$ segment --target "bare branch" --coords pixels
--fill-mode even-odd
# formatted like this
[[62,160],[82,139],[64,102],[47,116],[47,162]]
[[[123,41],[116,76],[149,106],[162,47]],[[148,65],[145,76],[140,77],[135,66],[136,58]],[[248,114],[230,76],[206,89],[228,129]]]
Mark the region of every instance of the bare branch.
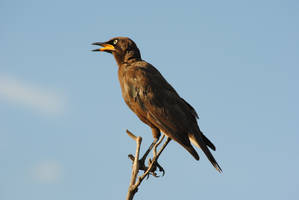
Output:
[[[132,200],[134,196],[137,191],[137,188],[134,187],[139,170],[139,160],[140,148],[142,140],[142,138],[141,137],[137,137],[132,133],[128,130],[127,129],[127,134],[136,141],[136,149],[134,161],[133,163],[131,177],[130,184],[127,195],[127,200]],[[131,160],[133,156],[131,155],[129,155],[129,156]]]
[[133,133],[128,130],[126,130],[126,132],[132,139],[136,141],[137,139],[137,138]]
[[[138,177],[138,180],[134,186],[134,187],[138,188],[138,187],[144,179],[152,170],[152,169],[156,163],[158,159],[162,152],[170,141],[172,139],[168,138],[167,139],[159,151],[158,154],[154,155],[153,159],[152,159],[150,164],[146,172],[142,175]],[[159,141],[155,146],[156,149],[158,144],[159,145],[162,141],[164,138],[164,134],[161,139]]]
[[[158,159],[162,152],[170,141],[172,139],[168,138],[168,136],[166,141],[161,148],[157,154],[157,148],[161,143],[163,140],[165,136],[163,135],[160,139],[155,145],[154,147],[154,151],[153,160],[149,159],[149,165],[144,173],[140,176],[138,178],[137,183],[136,181],[139,170],[140,170],[139,165],[139,160],[140,148],[142,139],[141,137],[137,137],[132,133],[128,130],[127,129],[127,134],[133,139],[135,140],[137,145],[136,147],[135,158],[134,156],[130,154],[129,157],[133,162],[131,177],[130,184],[127,195],[127,200],[132,200],[134,196],[138,190],[139,185],[140,185],[146,176],[147,178],[152,171],[152,175],[158,177],[155,173],[155,169],[154,168],[157,164],[160,168],[160,166],[157,162]],[[163,173],[164,175],[164,171],[163,169]]]

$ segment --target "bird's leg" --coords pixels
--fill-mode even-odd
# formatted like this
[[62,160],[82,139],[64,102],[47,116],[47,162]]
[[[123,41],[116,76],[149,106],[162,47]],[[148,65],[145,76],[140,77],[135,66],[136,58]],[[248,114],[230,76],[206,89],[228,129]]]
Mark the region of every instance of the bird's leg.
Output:
[[[142,157],[139,161],[139,170],[141,170],[145,171],[149,168],[145,165],[145,161],[148,155],[153,148],[157,143],[159,139],[161,134],[159,129],[154,127],[152,129],[152,133],[154,140]],[[131,160],[134,161],[134,156],[130,154],[131,155],[128,155]],[[161,143],[160,141],[159,145]]]
[[[155,138],[154,140],[142,157],[138,162],[139,170],[143,170],[145,172],[147,171],[152,161],[149,157],[148,166],[146,166],[145,162],[148,155],[153,148],[156,150],[157,146],[156,145],[158,144],[157,142],[158,140]],[[153,176],[158,177],[156,173],[155,172],[158,166],[159,171],[162,171],[164,176],[164,173],[165,175],[164,169],[156,162],[154,166],[151,170],[150,172]],[[134,162],[135,157],[131,154],[129,154],[128,157]],[[149,172],[147,175],[147,179],[149,176]],[[161,143],[159,139],[159,143],[159,145]],[[160,139],[162,139],[165,137],[163,136],[164,137]],[[155,145],[156,148],[154,148]],[[155,153],[154,154],[155,156]]]
[[[146,171],[147,169],[147,167],[145,165],[145,161],[148,155],[155,145],[156,147],[157,145],[157,143],[159,139],[161,134],[159,129],[155,127],[152,128],[152,133],[154,140],[147,150],[139,161],[139,163],[140,169]],[[159,145],[161,143],[160,141]]]
[[157,155],[157,149],[159,145],[160,145],[163,140],[165,136],[164,134],[159,141],[154,145],[153,156],[154,157],[158,156]]
[[150,148],[152,148],[154,147],[154,151],[153,153],[155,157],[156,151],[157,148],[164,138],[164,134],[160,140],[159,139],[161,135],[160,130],[157,128],[152,128],[152,133],[154,140],[153,144],[151,145],[154,145]]
[[145,165],[145,161],[148,155],[153,148],[157,142],[157,141],[156,137],[154,140],[147,150],[139,161],[139,169],[145,171],[146,171],[148,167]]
[[[145,171],[147,178],[149,177],[149,174],[151,174],[155,177],[159,177],[156,172],[157,169],[161,172],[163,177],[165,173],[165,171],[162,166],[158,163],[158,159],[162,152],[170,141],[171,140],[168,136],[167,139],[157,154],[158,147],[162,142],[165,136],[164,134],[160,139],[160,134],[161,136],[159,129],[152,129],[154,138],[154,140],[142,157],[138,162],[139,162],[139,170],[141,170]],[[148,165],[148,166],[145,165],[145,161],[148,155],[153,148],[153,159],[149,158]],[[131,160],[134,161],[135,158],[132,154],[128,155]]]
[[165,136],[163,135],[162,137],[154,147],[154,155],[152,161],[150,158],[149,161],[149,166],[151,167],[150,171],[153,176],[158,177],[155,171],[157,170],[157,167],[161,173],[162,171],[162,177],[163,175],[164,177],[165,171],[162,166],[158,163],[158,159],[161,154],[167,145],[171,140],[168,136],[165,142],[157,154],[157,148],[163,140]]

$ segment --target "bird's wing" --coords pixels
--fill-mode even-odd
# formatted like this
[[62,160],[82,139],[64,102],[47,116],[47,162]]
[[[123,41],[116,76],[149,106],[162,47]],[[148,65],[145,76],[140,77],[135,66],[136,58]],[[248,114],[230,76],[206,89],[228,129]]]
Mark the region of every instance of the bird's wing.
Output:
[[207,147],[207,144],[211,149],[215,150],[214,145],[201,133],[196,120],[197,114],[190,104],[180,97],[174,89],[153,66],[148,64],[144,67],[134,67],[128,74],[126,78],[126,88],[129,88],[128,93],[130,97],[129,105],[134,112],[138,115],[141,120],[158,128],[166,135],[180,144],[193,155],[196,160],[200,159],[197,153],[190,143],[190,136],[198,147],[200,147],[217,170],[221,172],[221,168],[220,167]]
[[[164,78],[157,69],[148,64],[144,67],[137,67],[133,69],[127,79],[128,87],[132,89],[131,95],[133,102],[132,106],[135,113],[139,116],[141,115],[145,117],[153,124],[163,131],[167,136],[175,140],[184,146],[191,146],[188,136],[188,131],[193,128],[194,124],[196,121],[197,114],[190,104],[180,97],[174,89]],[[137,112],[143,112],[141,114]]]

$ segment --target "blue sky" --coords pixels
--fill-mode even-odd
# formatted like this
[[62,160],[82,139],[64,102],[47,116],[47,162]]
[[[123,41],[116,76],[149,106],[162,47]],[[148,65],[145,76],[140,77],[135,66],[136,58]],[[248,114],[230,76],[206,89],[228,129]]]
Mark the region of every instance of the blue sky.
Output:
[[138,120],[122,101],[117,76],[117,66],[112,56],[108,54],[91,52],[91,42],[105,41],[114,36],[129,36],[137,43],[144,59],[156,66],[165,77],[188,102],[194,106],[200,116],[199,125],[206,135],[213,141],[218,149],[214,154],[224,172],[219,175],[199,149],[201,160],[196,162],[178,143],[171,142],[159,160],[167,174],[159,179],[152,178],[142,183],[136,199],[183,199],[298,199],[299,177],[298,135],[299,109],[298,102],[299,68],[299,3],[295,1],[183,1],[76,1],[13,1],[1,0],[0,5],[0,150],[0,200],[125,199],[129,181],[131,162],[127,159],[127,154],[135,152],[135,144],[125,133],[126,128],[143,137],[142,151],[152,142],[150,129]]

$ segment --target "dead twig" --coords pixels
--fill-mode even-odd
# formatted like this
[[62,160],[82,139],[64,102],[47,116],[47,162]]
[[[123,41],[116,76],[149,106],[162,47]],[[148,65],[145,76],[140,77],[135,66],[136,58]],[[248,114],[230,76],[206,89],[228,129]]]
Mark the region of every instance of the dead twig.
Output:
[[[139,160],[140,148],[142,140],[142,138],[141,137],[137,137],[132,133],[128,130],[126,131],[129,136],[136,141],[136,149],[135,156],[134,156],[130,154],[129,157],[133,162],[132,169],[130,184],[129,186],[126,200],[132,200],[134,196],[138,190],[139,185],[140,185],[146,176],[147,178],[151,172],[153,176],[158,177],[155,172],[156,168],[154,169],[157,165],[159,169],[162,168],[157,162],[158,159],[162,152],[170,141],[171,139],[167,137],[166,141],[161,148],[157,154],[157,148],[161,143],[163,140],[165,136],[163,135],[157,143],[155,144],[154,149],[154,155],[152,159],[149,159],[149,166],[145,169],[142,170],[146,171],[140,176],[139,176],[137,181],[136,181],[139,170],[140,170],[139,165]],[[164,171],[163,174],[164,176]]]

